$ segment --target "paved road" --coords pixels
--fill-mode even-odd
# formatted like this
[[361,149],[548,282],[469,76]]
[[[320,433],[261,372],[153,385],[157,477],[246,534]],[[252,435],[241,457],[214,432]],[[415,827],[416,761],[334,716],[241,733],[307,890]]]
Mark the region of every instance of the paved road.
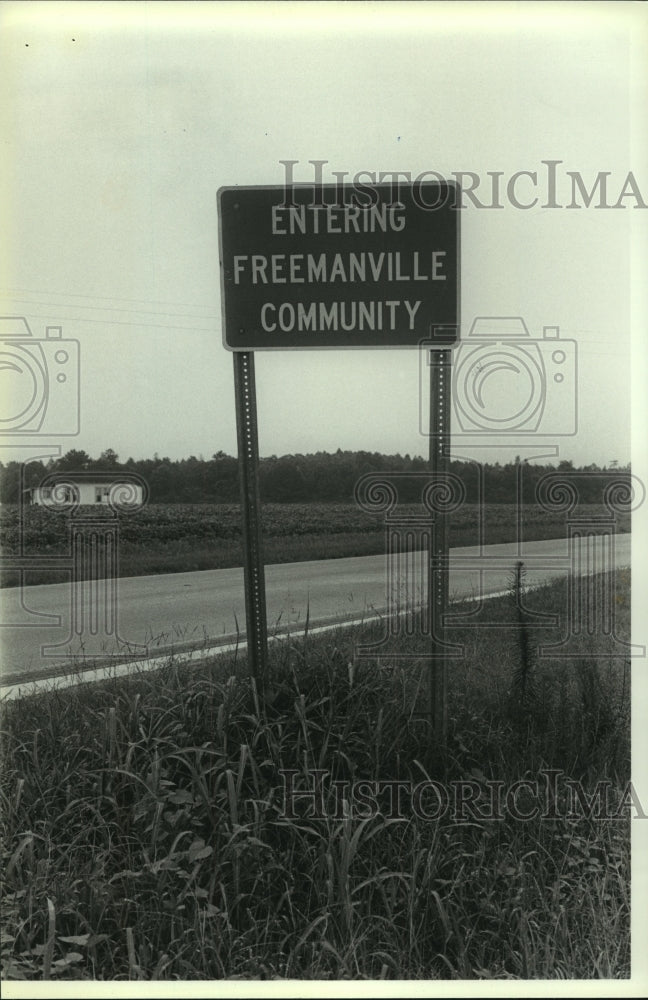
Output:
[[[157,576],[134,577],[118,580],[115,601],[118,635],[126,643],[147,645],[149,652],[209,638],[213,640],[246,629],[242,569],[229,569]],[[359,557],[266,566],[268,625],[304,624],[309,613],[311,623],[329,618],[359,617],[374,609],[419,602],[424,595],[425,572],[420,557],[410,555],[408,564],[394,565],[389,587],[386,556]],[[113,597],[107,592],[84,594],[67,584],[0,590],[0,648],[2,655],[2,678],[29,678],[50,665],[57,669],[81,648],[78,635],[70,647],[70,622],[80,622],[80,614],[73,612],[73,602],[76,598],[84,615],[81,632],[86,658],[108,652],[116,655],[120,646],[106,636],[105,622]],[[520,553],[514,543],[486,546],[481,554],[477,548],[454,549],[451,553],[450,594],[455,599],[496,593],[506,589],[515,560],[521,557],[526,565],[529,586],[569,572],[570,560],[566,539],[527,542]],[[599,545],[578,551],[578,573],[605,568],[604,550]],[[616,535],[608,565],[630,565],[630,535]],[[56,649],[43,649],[54,644],[62,644]]]

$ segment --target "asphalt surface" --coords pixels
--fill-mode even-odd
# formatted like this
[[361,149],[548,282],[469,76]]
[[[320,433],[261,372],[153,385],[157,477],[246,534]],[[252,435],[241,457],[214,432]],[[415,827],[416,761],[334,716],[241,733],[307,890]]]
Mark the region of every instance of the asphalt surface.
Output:
[[[211,642],[245,632],[245,606],[242,568],[153,576],[133,577],[116,580],[113,593],[105,584],[61,584],[0,590],[0,651],[2,659],[1,683],[57,673],[68,661],[80,665],[97,656],[123,659],[125,652],[139,656]],[[266,601],[269,632],[290,625],[296,628],[332,620],[359,619],[377,609],[401,610],[425,599],[426,574],[421,555],[411,554],[389,565],[386,556],[357,557],[266,566]],[[506,590],[516,561],[521,558],[525,564],[527,585],[531,587],[574,570],[577,574],[630,565],[630,534],[614,536],[612,550],[600,542],[581,543],[570,556],[567,539],[527,542],[520,551],[516,543],[451,550],[450,595],[452,600],[491,595]]]

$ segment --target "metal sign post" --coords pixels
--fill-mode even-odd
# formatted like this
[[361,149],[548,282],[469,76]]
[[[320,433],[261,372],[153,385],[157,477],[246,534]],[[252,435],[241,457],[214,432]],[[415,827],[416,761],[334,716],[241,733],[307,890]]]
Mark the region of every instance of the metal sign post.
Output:
[[[432,370],[432,434],[429,459],[438,484],[448,466],[450,349],[458,340],[460,257],[460,190],[457,184],[439,178],[437,182],[394,185],[305,185],[220,188],[218,195],[220,263],[223,315],[223,345],[234,354],[238,442],[244,546],[247,629],[251,673],[264,685],[267,665],[266,610],[258,480],[258,449],[253,357],[254,350],[418,349],[434,328],[435,349]],[[441,635],[448,590],[448,556],[447,519],[442,506],[430,557],[429,600],[433,634],[431,698],[435,731],[441,740],[445,732],[445,648]]]
[[[429,708],[433,737],[436,743],[445,743],[447,734],[447,664],[444,620],[448,604],[449,580],[449,531],[448,518],[440,502],[432,539],[433,549],[430,553],[428,587],[428,602],[431,619],[430,699]],[[430,443],[429,458],[433,484],[437,484],[440,494],[449,470],[452,356],[452,350],[431,350],[430,355],[431,376],[430,395]]]
[[258,474],[258,433],[253,352],[234,352],[234,378],[241,505],[243,526],[244,577],[248,651],[251,673],[262,690],[265,686],[267,669],[267,629],[264,567],[262,549],[261,510]]

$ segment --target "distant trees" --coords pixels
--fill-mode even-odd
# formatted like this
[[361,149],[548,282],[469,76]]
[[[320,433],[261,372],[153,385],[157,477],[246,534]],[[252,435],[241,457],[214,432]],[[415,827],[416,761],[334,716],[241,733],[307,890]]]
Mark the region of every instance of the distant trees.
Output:
[[[411,481],[400,476],[399,485],[401,501],[416,500],[420,495],[420,477],[414,474],[424,473],[429,464],[423,458],[362,451],[355,452],[338,450],[334,454],[323,452],[268,457],[260,460],[259,476],[262,499],[267,502],[350,501],[356,482],[364,473],[411,473]],[[24,487],[36,486],[50,471],[80,472],[127,470],[141,475],[149,485],[151,503],[230,503],[239,501],[238,463],[236,458],[219,451],[209,459],[194,456],[176,461],[156,454],[152,459],[136,460],[130,457],[123,464],[113,449],[107,448],[94,460],[84,450],[73,449],[56,461],[30,463],[24,466]],[[512,463],[480,466],[477,462],[457,461],[451,463],[451,472],[460,478],[464,486],[467,502],[509,503],[515,500],[519,489],[525,503],[534,503],[537,483],[544,474],[557,471],[555,466],[532,465],[517,458]],[[5,467],[0,461],[0,501],[7,503],[18,502],[22,464],[10,461]],[[570,460],[562,460],[557,469],[566,474],[575,471],[598,473],[607,471],[616,478],[629,474],[629,467],[603,471],[594,464],[577,471]],[[600,484],[593,481],[590,492],[586,482],[579,482],[583,502],[600,502]]]
[[91,468],[97,467],[96,465],[88,454],[83,450],[72,449],[59,459],[52,463],[51,468],[57,471],[67,471],[72,472],[77,471],[87,471]]
[[17,503],[21,487],[28,488],[37,486],[47,474],[48,466],[39,460],[30,463],[25,466],[21,485],[21,477],[22,463],[13,461],[4,465],[0,461],[0,503]]
[[112,469],[120,468],[117,454],[113,449],[109,448],[100,454],[99,458],[92,464],[93,469],[99,469],[108,471]]

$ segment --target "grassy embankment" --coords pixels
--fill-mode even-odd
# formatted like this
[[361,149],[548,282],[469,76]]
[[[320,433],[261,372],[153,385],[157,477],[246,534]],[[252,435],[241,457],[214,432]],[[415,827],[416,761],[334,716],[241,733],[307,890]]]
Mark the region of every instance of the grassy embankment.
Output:
[[[120,518],[119,574],[129,576],[224,568],[242,565],[241,517],[238,505],[152,505],[135,514]],[[368,516],[354,504],[310,504],[266,504],[263,516],[265,562],[269,564],[385,553],[385,523],[380,516]],[[5,505],[0,512],[0,535],[5,555],[18,554],[22,540],[25,554],[44,557],[67,553],[67,527],[65,518],[36,507],[25,509],[23,528],[19,531],[17,507]],[[518,536],[515,504],[497,504],[484,509],[484,543],[514,542]],[[522,537],[527,540],[565,536],[565,515],[547,512],[536,505],[523,508]],[[467,505],[450,518],[450,543],[452,547],[474,545],[479,541],[477,529],[480,511],[477,505]],[[64,573],[36,569],[25,574],[25,584],[52,583],[69,579]],[[16,571],[6,570],[0,574],[0,586],[16,586],[20,580]],[[617,531],[630,531],[630,514],[618,516]],[[96,508],[81,508],[96,515]]]
[[[453,629],[450,638],[465,645],[465,654],[449,671],[449,734],[445,751],[432,748],[425,722],[412,716],[421,673],[415,661],[353,661],[354,643],[380,637],[381,626],[280,641],[272,645],[268,698],[264,704],[248,678],[244,654],[189,668],[172,661],[159,672],[36,696],[5,706],[2,738],[4,915],[2,943],[4,975],[11,978],[151,980],[290,977],[299,979],[620,978],[629,976],[629,819],[589,816],[569,802],[565,776],[580,781],[591,796],[600,780],[610,779],[610,799],[617,801],[629,777],[630,662],[607,657],[604,637],[598,637],[572,661],[533,658],[537,641],[556,641],[556,634],[518,626]],[[323,818],[314,818],[309,800],[299,800],[296,820],[285,817],[282,769],[293,769],[296,788],[312,787],[315,768],[340,781],[436,780],[449,790],[457,780],[492,781],[538,780],[548,768],[564,772],[552,816],[522,820],[507,808],[500,819],[484,819],[477,810],[431,819],[435,801],[426,801],[424,816],[406,794],[399,819],[383,796],[367,816],[341,784],[345,807],[327,777]],[[527,606],[538,611],[565,611],[566,585],[562,582],[527,595]],[[629,634],[629,577],[621,572],[617,580],[617,632]],[[398,642],[398,654],[424,652],[428,640],[412,638]],[[489,602],[493,618],[515,620],[509,601]],[[516,800],[522,812],[533,811],[523,790]]]

